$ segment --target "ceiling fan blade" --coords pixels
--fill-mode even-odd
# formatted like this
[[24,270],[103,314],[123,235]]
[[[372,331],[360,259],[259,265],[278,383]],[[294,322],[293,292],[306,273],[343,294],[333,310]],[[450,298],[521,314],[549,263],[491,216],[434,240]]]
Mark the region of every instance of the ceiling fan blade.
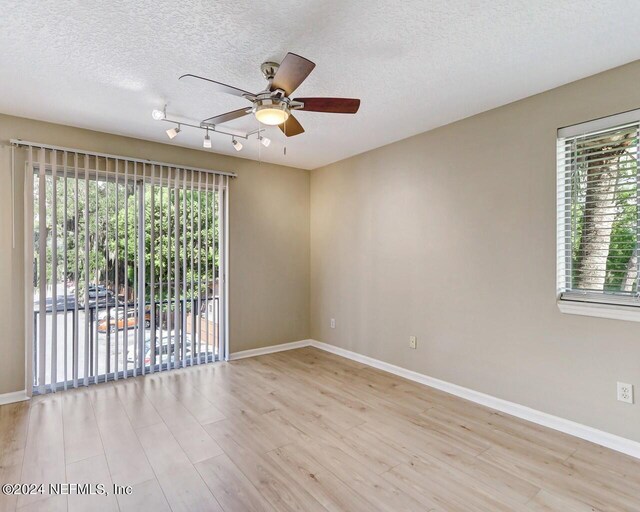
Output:
[[225,113],[220,115],[209,118],[202,121],[203,124],[211,124],[215,125],[222,124],[229,121],[242,117],[246,115],[251,111],[247,108],[243,108]]
[[280,89],[284,90],[288,97],[307,77],[315,67],[316,64],[305,58],[293,53],[287,53],[276,72],[271,85],[271,90]]
[[360,99],[344,98],[297,98],[293,101],[299,101],[304,103],[304,107],[298,110],[319,112],[336,113],[354,114],[358,111],[360,104]]
[[285,123],[278,126],[284,134],[288,137],[298,135],[304,132],[305,130],[295,117],[291,114]]
[[219,92],[230,94],[237,96],[244,97],[254,97],[254,94],[244,90],[222,83],[203,77],[191,74],[185,74],[181,76],[180,75],[179,79],[187,78],[191,78],[205,81],[213,84],[213,88]]

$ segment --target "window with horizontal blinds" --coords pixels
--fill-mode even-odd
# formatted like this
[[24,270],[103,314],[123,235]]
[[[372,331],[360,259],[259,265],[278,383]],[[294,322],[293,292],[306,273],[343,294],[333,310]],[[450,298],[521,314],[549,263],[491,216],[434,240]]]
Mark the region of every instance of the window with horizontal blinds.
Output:
[[33,392],[40,393],[210,362],[224,358],[226,347],[226,297],[225,293],[228,186],[229,176],[209,171],[51,147],[26,146],[26,190],[32,190],[31,214],[27,218],[27,245],[32,248],[33,264],[27,273],[33,290],[27,315],[31,340]]
[[558,244],[557,277],[559,299],[565,300],[640,307],[638,280],[639,274],[638,259],[639,227],[638,191],[640,180],[637,163],[640,125],[640,112],[634,111],[559,130],[557,143],[558,185],[557,193],[558,207]]

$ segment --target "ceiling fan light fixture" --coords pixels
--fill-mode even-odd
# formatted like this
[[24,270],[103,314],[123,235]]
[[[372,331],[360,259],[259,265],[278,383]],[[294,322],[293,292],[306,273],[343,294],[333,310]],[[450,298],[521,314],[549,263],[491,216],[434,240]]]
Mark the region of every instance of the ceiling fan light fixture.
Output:
[[180,125],[176,126],[178,127],[171,128],[167,130],[166,131],[167,136],[171,139],[175,138],[177,135],[181,130]]
[[238,152],[242,150],[243,146],[242,143],[241,143],[234,138],[232,141],[233,146]]
[[287,121],[290,114],[287,105],[284,103],[268,103],[264,104],[256,104],[254,108],[254,114],[256,118],[260,123],[271,126],[279,125]]

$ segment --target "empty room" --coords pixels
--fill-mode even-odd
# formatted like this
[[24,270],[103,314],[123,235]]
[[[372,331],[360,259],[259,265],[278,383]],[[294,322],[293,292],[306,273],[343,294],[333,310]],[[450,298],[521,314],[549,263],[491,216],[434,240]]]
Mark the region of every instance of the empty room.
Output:
[[0,512],[68,511],[303,512],[640,512],[640,33],[638,0],[447,0],[152,1],[0,0]]

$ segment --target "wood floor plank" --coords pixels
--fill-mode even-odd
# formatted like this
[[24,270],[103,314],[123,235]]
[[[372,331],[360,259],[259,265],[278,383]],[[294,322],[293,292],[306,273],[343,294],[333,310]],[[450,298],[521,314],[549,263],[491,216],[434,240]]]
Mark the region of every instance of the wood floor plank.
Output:
[[225,453],[198,463],[195,466],[204,481],[223,508],[225,512],[270,512],[274,509]]
[[171,392],[162,382],[170,377],[168,373],[160,376],[156,374],[140,380],[139,385],[162,419],[193,464],[221,454],[222,450],[218,445],[207,433],[203,427],[196,419]]
[[625,481],[630,480],[636,483],[640,483],[640,470],[638,467],[638,459],[603,447],[592,443],[583,442],[581,446],[572,454],[571,459],[581,461],[610,474],[614,477],[622,477]]
[[62,401],[62,410],[64,430],[65,452],[66,465],[92,457],[103,455],[104,451],[93,409],[90,396],[86,389],[78,389],[59,394]]
[[221,411],[196,387],[191,384],[188,377],[188,373],[184,372],[173,372],[178,375],[167,375],[163,381],[164,385],[168,387],[171,392],[176,398],[197,420],[200,424],[205,424],[221,420],[226,418],[225,414]]
[[21,512],[67,512],[68,508],[67,506],[68,500],[66,495],[55,495],[53,496],[49,496],[40,500],[26,504],[18,509]]
[[267,454],[287,477],[299,483],[308,492],[327,510],[333,512],[345,511],[356,512],[368,512],[377,508],[376,502],[367,501],[366,497],[361,496],[302,450],[296,445],[291,445],[272,451]]
[[536,512],[602,512],[601,510],[569,497],[560,495],[547,490],[542,490],[527,504],[527,508]]
[[[35,484],[66,483],[63,419],[62,421],[62,394],[56,394],[35,398],[30,405],[30,411],[28,429],[21,475],[21,483]],[[48,494],[36,494],[18,496],[17,508],[48,498]]]
[[171,510],[158,481],[155,478],[151,480],[133,485],[131,494],[121,494],[117,496],[118,504],[121,512],[170,512]]
[[68,483],[77,484],[91,484],[89,485],[103,484],[106,495],[84,494],[72,492],[68,497],[68,512],[83,512],[89,510],[97,512],[110,512],[119,510],[116,497],[113,493],[113,484],[105,456],[102,454],[81,460],[67,465],[66,470]]
[[525,510],[524,505],[513,502],[490,489],[482,486],[470,479],[458,479],[449,470],[445,464],[431,463],[426,463],[422,460],[415,460],[408,464],[403,464],[382,475],[382,477],[393,483],[397,484],[398,488],[406,490],[411,489],[415,492],[420,493],[427,498],[436,502],[437,508],[451,512],[465,511],[482,512],[488,511],[501,512],[521,511]]
[[393,512],[398,510],[415,511],[424,511],[424,505],[402,491],[333,445],[323,442],[314,442],[303,447],[298,445],[298,449],[303,451],[333,474],[356,492],[362,496],[366,496],[369,501],[374,500],[378,509]]
[[640,502],[637,496],[630,496],[626,493],[614,492],[607,484],[606,480],[588,479],[575,474],[571,469],[554,460],[540,458],[534,454],[521,454],[498,447],[494,447],[479,456],[479,458],[509,471],[543,489],[567,496],[577,501],[601,510],[621,512],[637,509]]
[[[278,511],[291,511],[302,512],[327,511],[301,484],[287,478],[276,464],[264,455],[250,449],[243,444],[243,439],[239,439],[230,431],[216,431],[218,441],[231,461],[235,464],[271,505]],[[208,425],[213,426],[221,422]]]
[[489,425],[469,419],[450,411],[442,410],[437,406],[425,412],[420,414],[415,423],[420,426],[441,432],[457,444],[466,444],[482,449],[479,453],[494,446],[500,446],[508,450],[518,451],[522,453],[528,453],[532,452],[539,453],[541,457],[549,457],[561,462],[571,455],[574,451],[574,447],[565,447],[561,449],[555,449],[519,436],[514,436],[507,432],[498,430]]
[[[19,402],[0,406],[0,483],[20,483],[29,421],[30,404],[26,402]],[[0,511],[7,512],[15,510],[17,503],[17,495],[0,493]]]
[[218,503],[182,448],[164,422],[150,426],[139,428],[136,432],[163,492],[173,512],[183,512],[201,511],[222,512],[223,510]]
[[119,398],[115,387],[108,383],[90,388],[90,394],[95,416],[113,483],[120,485],[133,485],[153,479],[154,475],[141,444],[132,426],[128,416]]
[[114,390],[118,398],[122,404],[129,418],[131,425],[134,429],[153,425],[161,422],[162,420],[153,406],[144,393],[140,382],[144,377],[140,377],[131,379],[121,380],[114,384]]

